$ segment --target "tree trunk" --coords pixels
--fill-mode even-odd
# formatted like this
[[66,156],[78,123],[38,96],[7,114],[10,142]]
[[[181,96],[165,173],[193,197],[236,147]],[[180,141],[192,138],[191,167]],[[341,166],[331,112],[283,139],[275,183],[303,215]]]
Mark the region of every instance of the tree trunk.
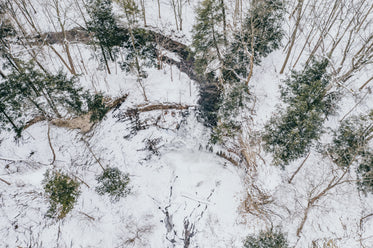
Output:
[[1,70],[0,68],[0,75],[4,80],[6,77],[6,76]]
[[227,29],[226,18],[226,14],[224,0],[220,0],[221,9],[223,18],[223,27],[224,43],[227,48],[228,43],[227,42],[227,32],[226,27]]
[[146,27],[147,27],[146,16],[145,1],[146,0],[140,0],[140,2],[142,14],[144,25]]
[[361,91],[367,84],[373,80],[373,76],[367,80],[359,89]]
[[[135,39],[133,33],[132,27],[130,26],[128,27],[131,39],[131,43],[133,48],[135,52],[135,65],[137,73],[138,82],[143,92],[144,100],[147,101],[148,101],[147,95],[146,94],[145,87],[142,83],[141,68],[138,58],[138,53],[135,44]],[[129,20],[129,15],[127,12],[126,15],[127,20]]]
[[250,64],[249,73],[245,83],[246,86],[248,86],[253,73],[254,59],[255,52],[254,47],[255,41],[255,32],[254,21],[252,15],[251,16],[251,42],[250,47],[251,51],[250,58]]
[[179,30],[179,28],[177,16],[176,4],[175,1],[177,0],[171,0],[171,4],[173,9],[175,21],[176,29]]
[[111,74],[110,67],[109,69],[108,61],[106,56],[105,51],[101,43],[100,42],[100,46],[104,60],[108,73],[109,74]]
[[239,18],[240,8],[240,2],[239,0],[235,0],[235,4],[233,18],[233,25],[236,29],[237,25],[237,19]]
[[161,15],[160,4],[160,0],[157,0],[158,9],[158,13],[159,19],[161,19]]
[[62,43],[65,51],[66,52],[68,61],[70,66],[70,70],[73,75],[77,75],[73,61],[70,51],[68,42],[66,36],[65,28],[64,26],[64,22],[62,22],[61,17],[59,6],[59,0],[54,0],[56,12],[57,17],[59,25],[60,25],[61,31],[63,35],[63,39],[64,39]]
[[291,42],[284,62],[282,67],[280,71],[280,73],[281,75],[284,71],[293,48],[295,41],[301,18],[303,2],[305,0],[298,0],[297,11],[297,17],[293,32],[291,38]]
[[182,31],[183,22],[182,15],[182,6],[183,8],[182,3],[183,3],[182,1],[184,0],[177,0],[178,8],[177,12],[178,11],[179,27],[180,31]]
[[13,127],[16,132],[19,132],[20,130],[21,129],[17,127],[17,126],[9,115],[8,116],[6,112],[5,111],[5,110],[1,110],[1,112],[6,118]]

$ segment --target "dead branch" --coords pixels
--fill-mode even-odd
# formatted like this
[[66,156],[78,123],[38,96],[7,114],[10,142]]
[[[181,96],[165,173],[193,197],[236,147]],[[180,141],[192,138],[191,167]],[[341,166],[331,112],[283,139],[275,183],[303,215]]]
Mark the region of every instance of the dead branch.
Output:
[[50,121],[51,124],[59,127],[63,127],[71,129],[80,129],[82,133],[86,133],[90,131],[92,128],[94,124],[94,123],[90,121],[90,118],[92,113],[90,112],[86,113],[86,114],[69,119],[65,119],[61,118],[57,119],[54,119]]
[[186,198],[197,202],[200,203],[208,205],[212,205],[212,204],[211,202],[198,199],[194,198],[184,194],[181,195],[181,196]]
[[48,121],[48,132],[47,130],[48,141],[51,151],[53,155],[53,156],[52,160],[51,165],[53,165],[56,159],[56,156],[55,151],[51,142],[50,133],[50,124]]
[[81,139],[85,144],[87,147],[87,148],[94,158],[98,164],[99,164],[103,171],[105,171],[105,169],[103,165],[101,163],[99,159],[98,159],[93,151],[90,146],[89,142],[82,136]]
[[121,105],[127,98],[129,94],[128,93],[124,95],[123,96],[118,98],[111,102],[107,104],[106,103],[106,107],[110,109],[110,110],[113,109],[118,109]]
[[248,188],[246,198],[243,203],[243,205],[244,211],[248,213],[258,217],[258,218],[263,219],[267,221],[272,225],[273,224],[270,218],[270,213],[273,213],[265,208],[265,206],[274,202],[271,195],[268,194],[259,189],[259,187],[252,183],[251,184]]
[[[90,119],[91,113],[89,113],[69,119],[65,119],[61,118],[50,120],[49,124],[60,127],[64,127],[72,129],[79,129],[84,133],[89,132],[94,124],[94,123],[90,122]],[[108,112],[113,109],[116,109],[120,107],[123,102],[127,99],[128,95],[129,94],[126,94],[114,100],[105,104],[108,109]],[[37,123],[48,119],[44,116],[37,116],[32,119],[26,122],[26,124],[23,129],[24,130]]]
[[372,213],[370,214],[369,214],[365,216],[360,219],[360,223],[359,226],[360,224],[360,228],[361,230],[364,223],[364,221],[368,218],[373,216],[373,213]]
[[190,223],[188,219],[185,218],[184,221],[184,248],[189,248],[191,239],[195,234],[195,225],[194,223]]
[[11,185],[12,184],[7,181],[1,178],[0,177],[0,181],[1,181],[7,184],[7,185]]
[[182,110],[188,109],[194,106],[190,105],[186,105],[169,103],[164,103],[162,104],[157,104],[142,106],[141,106],[136,109],[140,112],[147,112],[157,110],[169,110],[171,109]]
[[239,143],[241,156],[242,156],[246,163],[246,168],[249,170],[253,170],[255,171],[257,166],[256,161],[256,157],[258,154],[257,152],[253,151],[253,148],[246,144],[243,139],[241,134],[241,136],[239,136]]
[[344,115],[342,119],[340,119],[340,122],[342,122],[355,108],[364,100],[367,95],[369,91],[367,91],[365,95],[359,100],[360,101],[356,103],[352,109],[351,107],[351,110]]
[[0,160],[14,162],[18,162],[31,163],[35,163],[41,165],[48,165],[40,162],[31,161],[23,159],[16,159],[10,158],[0,157]]
[[[298,228],[296,233],[297,237],[300,237],[300,233],[302,232],[303,228],[308,216],[308,214],[310,210],[320,198],[326,195],[328,191],[329,191],[338,185],[348,181],[342,181],[342,180],[346,174],[347,174],[348,170],[345,170],[342,175],[338,178],[337,176],[334,176],[325,189],[320,192],[320,193],[313,197],[308,200],[307,206],[305,210],[304,215],[300,224]],[[311,194],[316,190],[316,186],[312,191]]]
[[95,221],[95,218],[81,211],[79,211],[77,212],[89,218],[90,220]]
[[73,176],[85,185],[89,188],[91,187],[83,180],[79,177],[75,175],[73,175]]
[[289,180],[288,181],[289,185],[290,184],[295,176],[300,170],[303,166],[311,153],[310,151],[308,154],[301,164],[293,174]]
[[373,76],[367,80],[359,89],[360,92],[367,84],[373,80]]
[[233,159],[232,157],[221,151],[219,151],[215,154],[222,158],[226,160],[232,164],[238,167],[239,166],[239,162]]

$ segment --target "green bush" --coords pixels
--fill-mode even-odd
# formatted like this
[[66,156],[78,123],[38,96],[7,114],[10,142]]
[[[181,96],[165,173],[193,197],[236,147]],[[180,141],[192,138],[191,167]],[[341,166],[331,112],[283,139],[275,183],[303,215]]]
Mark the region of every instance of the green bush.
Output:
[[100,185],[96,187],[96,192],[101,195],[108,194],[111,198],[112,201],[119,201],[120,197],[124,197],[130,193],[130,189],[128,185],[130,181],[128,174],[125,174],[121,172],[118,168],[114,167],[115,168],[108,168],[103,171],[103,173],[96,177],[97,180]]
[[255,236],[248,236],[244,242],[244,248],[285,248],[289,247],[288,243],[284,235],[280,232],[267,231],[267,232],[262,231],[259,235]]
[[49,201],[50,206],[47,213],[47,217],[61,219],[65,217],[67,213],[72,210],[77,199],[80,193],[79,188],[80,183],[74,180],[66,174],[65,174],[60,171],[52,171],[52,172],[48,170],[45,174],[45,178],[43,181],[45,193]]

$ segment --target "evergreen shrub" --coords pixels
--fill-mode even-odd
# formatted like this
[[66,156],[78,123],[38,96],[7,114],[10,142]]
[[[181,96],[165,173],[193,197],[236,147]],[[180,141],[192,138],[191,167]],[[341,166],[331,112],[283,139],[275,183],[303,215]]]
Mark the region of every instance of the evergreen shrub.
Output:
[[63,219],[73,208],[76,201],[80,193],[79,188],[80,183],[70,177],[66,174],[60,171],[49,171],[49,170],[45,173],[45,177],[43,181],[45,193],[49,201],[50,206],[47,213],[47,217],[59,219]]
[[128,187],[129,181],[130,183],[129,175],[122,172],[116,167],[112,168],[107,168],[103,171],[104,172],[96,177],[96,178],[98,182],[100,185],[96,187],[96,192],[100,195],[108,194],[110,196],[111,200],[115,202],[118,201],[121,197],[125,197],[126,196],[130,193],[130,188]]

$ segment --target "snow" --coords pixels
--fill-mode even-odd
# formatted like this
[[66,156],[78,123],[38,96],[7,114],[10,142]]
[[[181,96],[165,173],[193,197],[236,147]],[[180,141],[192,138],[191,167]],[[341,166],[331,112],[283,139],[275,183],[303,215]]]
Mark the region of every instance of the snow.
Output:
[[[171,132],[166,130],[152,129],[142,131],[130,140],[125,140],[120,133],[127,127],[126,123],[117,122],[109,115],[107,119],[97,127],[90,139],[93,151],[100,155],[100,161],[106,165],[115,166],[130,174],[132,193],[114,204],[105,196],[98,196],[94,190],[95,182],[94,177],[101,171],[96,163],[83,164],[87,154],[77,132],[52,127],[51,137],[56,153],[58,167],[62,168],[85,180],[90,187],[81,184],[81,195],[73,211],[62,221],[56,223],[44,218],[46,207],[41,184],[45,170],[51,166],[43,165],[30,171],[1,177],[12,184],[8,187],[1,187],[1,193],[7,195],[3,202],[2,207],[4,213],[1,217],[2,240],[7,240],[7,244],[23,246],[29,244],[27,229],[31,229],[40,236],[34,241],[49,247],[57,242],[61,248],[73,244],[85,247],[112,247],[119,246],[137,232],[136,228],[143,229],[149,227],[148,233],[140,235],[139,239],[148,239],[156,247],[165,247],[172,244],[166,239],[165,215],[162,211],[168,206],[167,210],[172,218],[173,228],[176,232],[176,244],[181,245],[185,218],[195,225],[196,235],[193,239],[193,244],[198,245],[204,244],[206,236],[211,236],[211,230],[220,230],[219,233],[227,228],[236,228],[235,221],[238,217],[236,209],[244,190],[241,183],[242,171],[230,165],[225,165],[223,161],[207,151],[199,151],[197,136],[203,137],[204,127],[195,121],[195,117],[190,116],[188,122],[195,126],[193,137],[179,137],[187,135],[186,130]],[[46,130],[45,124],[37,124],[28,129],[29,136],[39,136],[38,140],[24,140],[17,146],[18,157],[25,158],[32,149],[36,160],[40,156],[50,157],[48,141],[39,134]],[[148,136],[156,137],[161,136],[164,141],[160,156],[154,156],[148,160],[143,159],[146,152],[140,151],[144,144],[140,141]],[[27,202],[27,208],[34,210],[24,212],[21,219],[16,213],[25,211],[26,206],[18,206],[23,199]],[[233,233],[227,232],[225,236],[220,236],[216,242],[227,242]],[[16,223],[19,227],[16,231],[12,225],[8,223]],[[211,223],[210,219],[219,220],[219,223]],[[15,195],[8,195],[10,187]],[[226,214],[222,220],[219,215],[222,212]],[[33,192],[32,196],[26,195],[27,191]],[[85,214],[93,217],[95,222],[88,218]],[[135,239],[135,243],[144,241]],[[3,144],[1,151],[5,153]],[[6,174],[5,169],[1,174]],[[40,210],[35,210],[43,206]]]
[[[10,185],[0,181],[0,239],[4,247],[184,247],[184,234],[186,226],[193,233],[190,247],[242,247],[242,242],[247,235],[278,226],[286,235],[292,248],[310,247],[313,241],[320,247],[331,241],[338,247],[373,247],[373,231],[372,218],[364,218],[373,212],[373,194],[364,195],[356,189],[354,169],[345,175],[342,183],[321,196],[310,209],[301,234],[297,237],[297,232],[310,199],[319,194],[326,188],[334,176],[341,176],[341,171],[326,157],[313,147],[308,158],[291,183],[287,182],[305,158],[295,161],[284,169],[271,165],[271,155],[259,150],[263,160],[257,160],[257,169],[248,174],[243,168],[236,167],[213,153],[206,150],[210,131],[197,120],[198,85],[175,67],[165,64],[163,70],[147,69],[148,77],[142,81],[149,101],[145,102],[142,90],[134,76],[121,72],[118,64],[110,63],[112,74],[107,74],[95,59],[95,54],[87,44],[71,44],[71,50],[83,87],[93,92],[102,92],[113,99],[128,93],[128,97],[119,109],[112,111],[87,134],[55,126],[50,127],[50,140],[56,154],[56,162],[52,165],[53,156],[47,136],[48,124],[44,121],[30,126],[19,140],[15,140],[12,133],[0,132],[0,178],[7,181]],[[250,84],[250,90],[256,97],[252,126],[254,132],[261,132],[270,117],[276,114],[281,106],[279,87],[290,72],[288,67],[283,76],[279,74],[285,55],[285,51],[277,50],[264,59],[261,66],[256,66]],[[42,184],[45,171],[58,168],[83,181],[80,187],[81,193],[73,210],[62,220],[56,221],[45,217],[48,207]],[[158,17],[157,1],[146,1],[148,28],[159,31],[187,45],[191,44],[191,31],[195,17],[195,9],[199,1],[185,1],[183,16],[183,31],[177,31],[172,10],[169,1],[161,0],[162,18]],[[325,127],[336,128],[343,117],[367,112],[373,105],[373,96],[369,87],[359,91],[359,87],[370,77],[368,67],[347,83],[354,94],[344,89],[337,114],[326,121]],[[100,196],[94,191],[97,184],[95,177],[102,171],[91,152],[95,154],[104,166],[116,167],[130,175],[131,194],[113,203],[108,196]],[[131,134],[131,122],[120,120],[120,113],[143,104],[152,104],[169,103],[188,105],[189,110],[157,110],[140,114],[140,120],[154,124],[159,117],[158,123]],[[264,193],[270,196],[270,202],[261,206],[262,213],[249,213],[244,206],[248,192],[259,199]],[[42,10],[47,0],[33,0],[34,6],[37,10],[36,18],[42,31],[55,31]],[[51,71],[58,71],[63,65],[49,48],[43,48],[44,54],[42,59]],[[84,24],[80,15],[73,11],[67,18],[69,28]],[[157,155],[146,149],[146,139],[159,139]],[[326,132],[319,142],[326,144],[331,138]],[[163,51],[178,62],[180,57],[168,51]],[[65,56],[62,46],[55,44],[55,49]],[[304,31],[299,39],[304,40],[308,32]],[[294,54],[288,65],[293,65],[296,58]],[[114,9],[120,18],[120,9],[117,5]],[[255,192],[253,185],[258,187],[262,193]],[[296,69],[305,62],[303,56]],[[292,31],[290,26],[286,31],[289,36]],[[229,6],[228,13],[232,14],[233,7]],[[89,142],[90,151],[83,139]]]

